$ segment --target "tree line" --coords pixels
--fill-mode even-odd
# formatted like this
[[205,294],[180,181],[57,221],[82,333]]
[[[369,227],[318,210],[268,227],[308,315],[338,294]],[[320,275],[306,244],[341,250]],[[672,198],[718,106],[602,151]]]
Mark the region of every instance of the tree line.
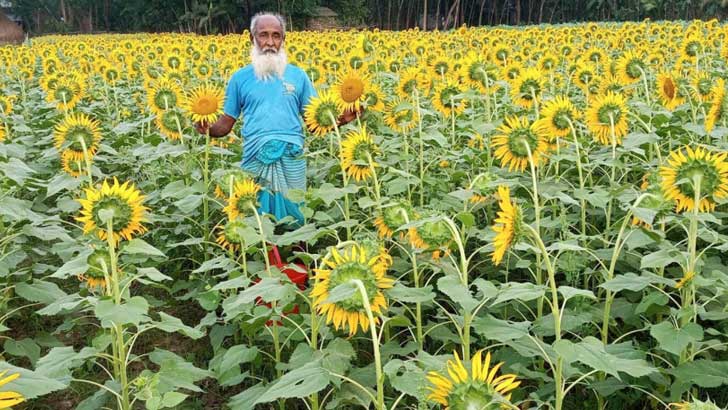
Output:
[[656,20],[725,18],[728,14],[728,0],[13,0],[10,12],[22,18],[25,29],[33,34],[52,32],[106,32],[167,31],[192,32],[206,34],[240,32],[248,25],[252,15],[261,10],[274,11],[286,16],[290,26],[299,29],[305,28],[309,19],[315,17],[319,6],[329,7],[338,14],[338,20],[345,27],[366,27],[396,30],[418,27],[429,29],[448,29],[466,24],[472,26],[509,24],[515,25],[593,21],[623,21],[649,18]]

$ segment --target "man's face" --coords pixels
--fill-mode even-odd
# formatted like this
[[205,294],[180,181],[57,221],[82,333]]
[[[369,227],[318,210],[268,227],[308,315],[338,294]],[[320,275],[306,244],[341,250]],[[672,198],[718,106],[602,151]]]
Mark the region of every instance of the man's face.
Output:
[[283,33],[282,28],[278,20],[272,16],[261,16],[256,23],[255,32],[251,34],[251,39],[259,48],[263,54],[276,54],[280,49],[283,39]]

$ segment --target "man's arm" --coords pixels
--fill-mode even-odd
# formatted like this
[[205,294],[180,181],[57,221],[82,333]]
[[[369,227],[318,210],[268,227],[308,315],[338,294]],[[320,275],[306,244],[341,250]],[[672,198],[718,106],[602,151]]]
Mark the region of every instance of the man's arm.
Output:
[[210,137],[216,138],[225,136],[229,134],[233,127],[236,121],[236,119],[226,114],[223,114],[218,118],[216,122],[208,126],[208,124],[203,122],[195,123],[195,128],[199,133],[204,134],[209,130]]

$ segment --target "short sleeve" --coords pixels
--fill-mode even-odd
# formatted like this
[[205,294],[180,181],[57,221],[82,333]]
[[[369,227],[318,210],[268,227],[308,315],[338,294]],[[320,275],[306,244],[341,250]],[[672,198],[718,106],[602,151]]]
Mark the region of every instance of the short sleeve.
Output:
[[225,98],[223,110],[225,114],[237,120],[241,113],[241,109],[242,105],[241,100],[239,93],[239,76],[233,75],[228,83],[225,94]]
[[302,71],[303,81],[303,85],[301,88],[301,92],[299,100],[300,102],[299,111],[302,116],[304,113],[305,107],[309,104],[311,99],[318,96],[317,92],[307,74]]

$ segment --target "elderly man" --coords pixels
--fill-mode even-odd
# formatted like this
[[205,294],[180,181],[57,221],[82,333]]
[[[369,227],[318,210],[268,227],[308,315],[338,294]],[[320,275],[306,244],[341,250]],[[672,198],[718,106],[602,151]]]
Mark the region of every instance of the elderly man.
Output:
[[[241,112],[245,121],[242,131],[244,142],[242,168],[256,176],[263,188],[259,195],[260,211],[272,214],[279,220],[289,215],[294,217],[299,224],[303,224],[304,218],[298,206],[285,197],[289,189],[306,189],[305,171],[306,165],[303,155],[304,138],[301,117],[305,107],[317,93],[305,72],[298,67],[288,64],[284,46],[285,34],[285,22],[279,14],[259,13],[253,17],[250,28],[251,52],[251,63],[234,73],[227,85],[223,115],[209,127],[210,137],[219,137],[228,135]],[[341,125],[356,119],[356,113],[346,112],[337,120]],[[209,124],[199,123],[195,125],[199,133],[206,133]]]

